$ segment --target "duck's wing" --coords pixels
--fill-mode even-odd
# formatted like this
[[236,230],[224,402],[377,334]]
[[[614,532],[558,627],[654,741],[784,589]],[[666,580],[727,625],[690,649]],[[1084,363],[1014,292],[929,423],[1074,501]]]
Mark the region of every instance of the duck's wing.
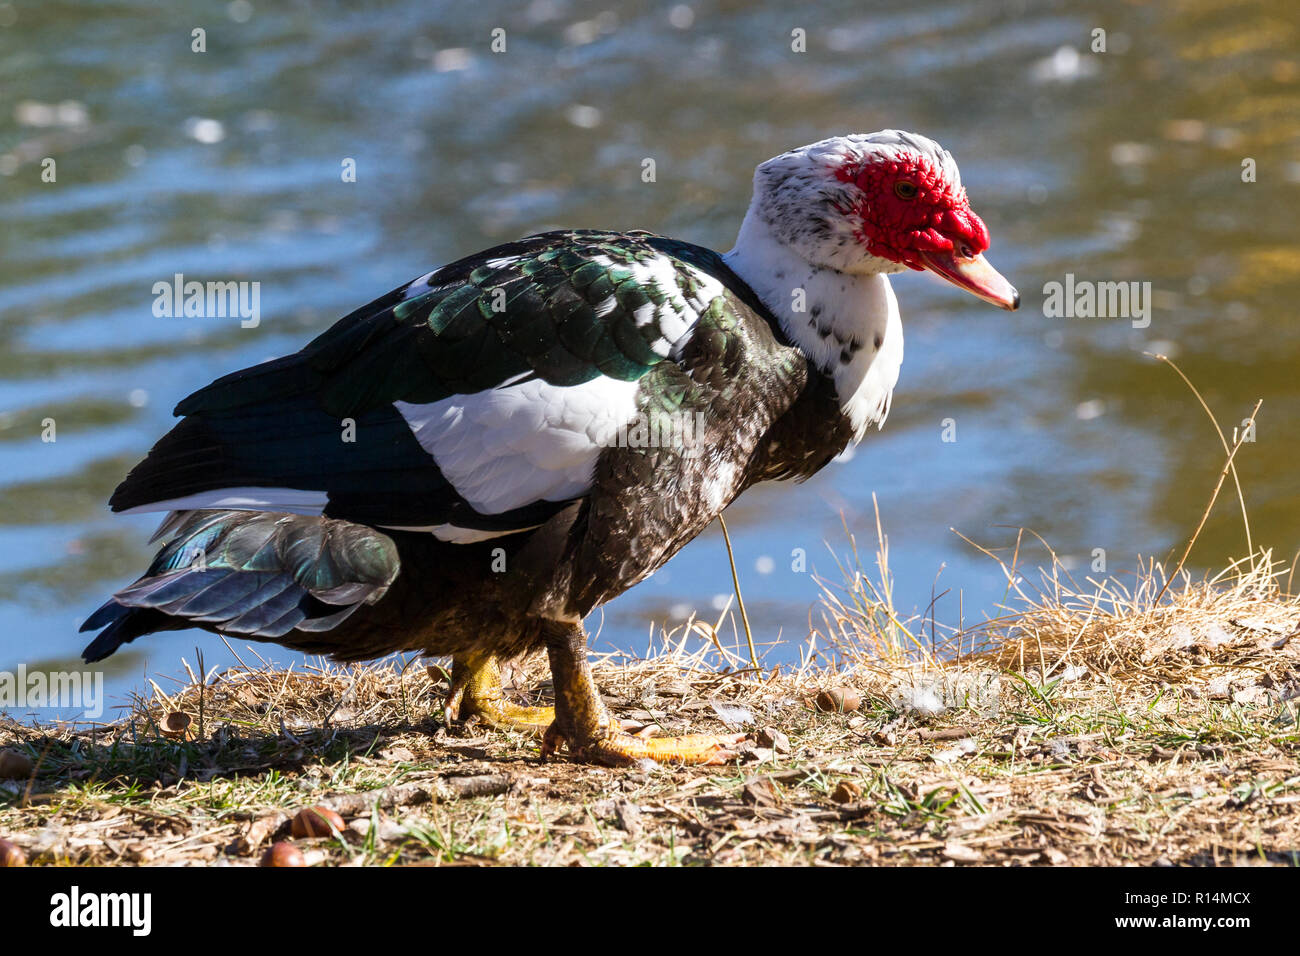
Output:
[[644,233],[569,231],[543,234],[494,248],[432,272],[353,312],[297,353],[222,377],[182,401],[175,411],[184,417],[118,487],[110,502],[115,511],[229,509],[323,515],[383,528],[426,529],[448,541],[471,541],[539,526],[569,502],[588,494],[596,460],[638,414],[638,388],[649,372],[663,363],[678,363],[702,316],[722,309],[763,325],[771,321],[750,290],[709,250]]

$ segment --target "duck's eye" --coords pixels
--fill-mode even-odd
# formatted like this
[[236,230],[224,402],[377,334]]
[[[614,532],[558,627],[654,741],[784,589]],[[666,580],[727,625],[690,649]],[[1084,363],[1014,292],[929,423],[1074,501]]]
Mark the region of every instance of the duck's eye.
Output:
[[909,200],[916,197],[918,190],[916,185],[910,181],[900,180],[894,184],[894,191],[897,197],[904,200]]

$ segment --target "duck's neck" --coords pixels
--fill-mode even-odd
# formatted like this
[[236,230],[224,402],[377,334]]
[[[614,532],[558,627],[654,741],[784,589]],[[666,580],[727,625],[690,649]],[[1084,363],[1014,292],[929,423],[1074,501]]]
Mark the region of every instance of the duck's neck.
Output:
[[752,206],[744,221],[734,248],[723,256],[726,262],[754,291],[779,320],[787,336],[819,370],[833,379],[843,414],[848,417],[857,441],[871,424],[883,425],[903,356],[902,330],[896,299],[884,274],[850,274],[810,264],[774,237]]

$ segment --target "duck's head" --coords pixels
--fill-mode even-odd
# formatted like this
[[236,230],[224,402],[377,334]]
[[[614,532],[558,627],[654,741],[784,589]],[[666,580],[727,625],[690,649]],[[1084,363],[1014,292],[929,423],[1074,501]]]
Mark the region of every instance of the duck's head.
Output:
[[971,210],[957,166],[950,153],[925,136],[896,130],[831,138],[781,154],[758,166],[754,177],[754,209],[773,237],[812,265],[851,274],[900,272],[904,269],[927,270],[989,302],[1012,311],[1019,306],[1019,292],[982,257],[989,246],[989,233],[983,221]]

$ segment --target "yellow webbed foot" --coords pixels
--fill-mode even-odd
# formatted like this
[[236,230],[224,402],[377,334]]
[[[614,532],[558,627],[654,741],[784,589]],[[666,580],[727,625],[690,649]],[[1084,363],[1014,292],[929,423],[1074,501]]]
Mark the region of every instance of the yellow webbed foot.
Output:
[[553,622],[547,632],[547,646],[556,689],[556,719],[544,735],[542,749],[543,758],[555,753],[563,741],[573,759],[617,766],[631,764],[647,759],[660,763],[681,764],[720,764],[735,758],[737,754],[727,748],[744,739],[744,735],[691,735],[679,737],[648,738],[627,733],[619,723],[611,719],[593,683],[587,658],[586,637],[580,625]]
[[603,734],[596,734],[585,740],[572,741],[556,724],[550,727],[543,738],[542,751],[543,758],[555,753],[561,743],[567,743],[570,756],[577,760],[594,762],[611,766],[624,766],[648,759],[657,763],[681,765],[703,765],[728,763],[738,757],[738,753],[728,748],[746,739],[744,734],[712,735],[694,734],[675,737],[647,738],[625,733],[617,722],[611,722]]
[[453,660],[452,682],[444,708],[448,723],[476,716],[495,729],[520,732],[541,738],[555,719],[554,707],[538,707],[519,705],[507,699],[501,685],[499,664],[494,656],[479,658],[457,658]]

